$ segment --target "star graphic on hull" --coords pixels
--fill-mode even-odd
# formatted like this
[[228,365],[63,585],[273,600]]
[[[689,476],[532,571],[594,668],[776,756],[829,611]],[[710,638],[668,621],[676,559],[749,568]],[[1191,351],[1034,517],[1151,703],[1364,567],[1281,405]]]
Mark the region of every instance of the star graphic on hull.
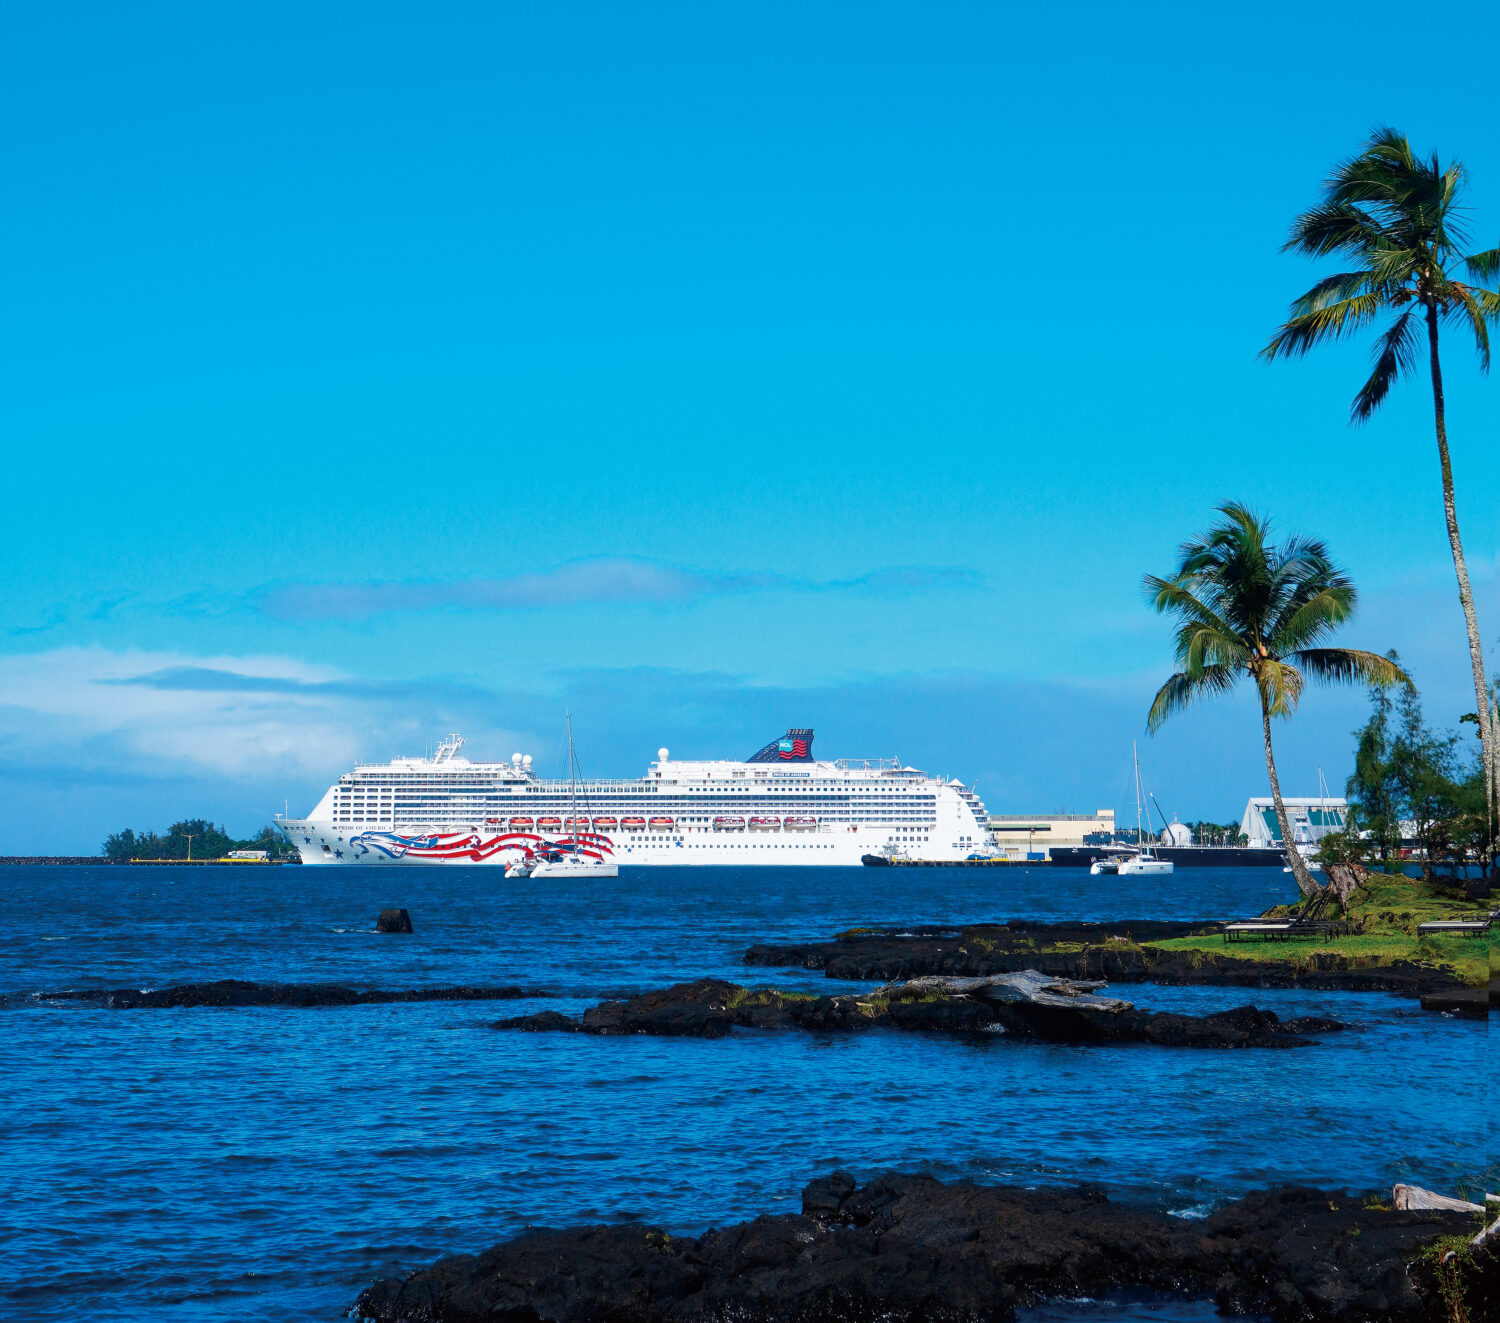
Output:
[[342,859],[344,853],[340,850],[335,850],[334,855],[336,859]]

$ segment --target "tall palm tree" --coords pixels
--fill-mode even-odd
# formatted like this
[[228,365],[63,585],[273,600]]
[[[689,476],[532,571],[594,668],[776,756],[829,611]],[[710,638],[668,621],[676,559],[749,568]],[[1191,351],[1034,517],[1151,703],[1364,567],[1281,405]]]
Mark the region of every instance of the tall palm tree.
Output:
[[1293,535],[1278,547],[1268,541],[1268,523],[1237,502],[1218,507],[1223,519],[1205,534],[1182,545],[1179,566],[1169,579],[1147,574],[1143,586],[1157,611],[1177,618],[1175,649],[1178,670],[1159,688],[1148,716],[1148,729],[1154,733],[1168,717],[1201,697],[1228,691],[1243,677],[1253,682],[1259,697],[1267,771],[1281,837],[1300,892],[1309,898],[1321,891],[1295,846],[1279,784],[1272,743],[1272,717],[1290,717],[1304,692],[1304,672],[1320,682],[1386,684],[1407,679],[1396,663],[1372,651],[1316,646],[1354,613],[1357,595],[1351,580],[1333,564],[1324,542]]
[[1416,156],[1403,133],[1380,127],[1357,156],[1339,165],[1325,186],[1322,202],[1295,219],[1285,248],[1316,257],[1335,255],[1349,259],[1352,269],[1322,278],[1291,305],[1291,316],[1261,353],[1269,359],[1301,355],[1320,343],[1348,335],[1389,313],[1392,319],[1376,340],[1373,370],[1353,400],[1351,422],[1364,422],[1378,409],[1397,380],[1417,370],[1421,325],[1425,325],[1445,519],[1467,631],[1490,812],[1490,855],[1495,853],[1495,811],[1500,790],[1500,729],[1489,714],[1482,643],[1458,523],[1447,434],[1439,346],[1439,326],[1445,323],[1473,336],[1484,372],[1490,360],[1488,325],[1500,318],[1500,296],[1492,289],[1455,278],[1462,266],[1473,281],[1493,281],[1500,272],[1500,247],[1478,252],[1469,250],[1460,201],[1468,176],[1457,161],[1443,168],[1436,154],[1425,160]]

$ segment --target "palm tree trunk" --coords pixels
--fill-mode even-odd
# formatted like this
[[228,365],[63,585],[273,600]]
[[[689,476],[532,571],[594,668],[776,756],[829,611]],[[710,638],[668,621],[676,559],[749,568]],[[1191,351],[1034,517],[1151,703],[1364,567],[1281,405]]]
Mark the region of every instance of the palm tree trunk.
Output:
[[[1497,732],[1492,721],[1484,665],[1483,650],[1457,518],[1450,456],[1446,432],[1445,409],[1440,361],[1436,302],[1428,298],[1426,309],[1430,365],[1445,517],[1467,631],[1476,698],[1482,750],[1481,759],[1491,799],[1494,785],[1500,778],[1500,749],[1497,745]],[[1487,854],[1492,859],[1495,853],[1494,817],[1491,811],[1487,823]]]
[[1280,789],[1278,777],[1274,761],[1269,707],[1262,696],[1261,702],[1265,753],[1274,806],[1286,854],[1299,890],[1304,898],[1310,899],[1318,895],[1321,889],[1314,880],[1294,840]]

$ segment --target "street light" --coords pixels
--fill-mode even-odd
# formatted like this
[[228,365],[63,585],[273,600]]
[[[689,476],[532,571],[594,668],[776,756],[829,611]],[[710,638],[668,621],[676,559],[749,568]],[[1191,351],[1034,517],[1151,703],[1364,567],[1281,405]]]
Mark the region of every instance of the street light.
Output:
[[191,862],[191,841],[197,833],[184,833],[187,840],[187,858],[188,862]]

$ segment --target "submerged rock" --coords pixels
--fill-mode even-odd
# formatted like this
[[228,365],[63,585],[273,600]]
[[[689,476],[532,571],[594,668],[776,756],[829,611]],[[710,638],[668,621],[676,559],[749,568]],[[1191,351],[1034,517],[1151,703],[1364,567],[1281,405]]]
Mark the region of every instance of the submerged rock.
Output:
[[410,916],[405,908],[386,908],[381,911],[377,919],[376,931],[380,933],[395,934],[412,934],[414,930]]
[[189,1007],[237,1007],[270,1006],[297,1008],[439,1001],[483,1001],[517,999],[547,995],[536,990],[509,986],[468,986],[403,989],[356,989],[339,985],[261,983],[230,979],[157,988],[99,990],[75,989],[37,994],[37,1000],[84,1002],[112,1009],[159,1009]]
[[[1214,1296],[1224,1313],[1265,1312],[1287,1319],[1397,1320],[1444,1317],[1442,1293],[1429,1273],[1407,1270],[1433,1242],[1468,1225],[1462,1213],[1399,1211],[1338,1192],[1284,1187],[1253,1194],[1196,1223],[1157,1211],[1115,1204],[1096,1186],[1047,1191],[941,1182],[923,1175],[888,1175],[859,1186],[847,1172],[835,1172],[806,1186],[801,1213],[766,1216],[689,1238],[634,1224],[526,1232],[479,1255],[457,1255],[407,1277],[377,1281],[359,1297],[350,1315],[379,1323],[445,1323],[574,1321],[807,1323],[992,1323],[1048,1296],[1099,1296],[1123,1286]],[[1496,1256],[1480,1250],[1464,1265],[1461,1286],[1478,1292],[1494,1288]]]
[[866,996],[807,997],[766,988],[752,989],[716,979],[704,979],[598,1004],[576,1019],[551,1011],[494,1022],[497,1029],[720,1038],[737,1028],[852,1033],[879,1028],[959,1034],[997,1033],[1060,1042],[1140,1042],[1189,1047],[1290,1047],[1311,1045],[1306,1035],[1343,1029],[1341,1022],[1310,1017],[1283,1022],[1272,1012],[1249,1006],[1202,1016],[1143,1011],[1121,1000],[1094,995],[1100,984],[1050,978],[1033,970],[975,980],[924,980],[888,986]]
[[1486,1018],[1489,1013],[1494,996],[1493,992],[1483,988],[1470,988],[1464,987],[1421,995],[1420,1004],[1424,1010],[1458,1015],[1470,1018]]

